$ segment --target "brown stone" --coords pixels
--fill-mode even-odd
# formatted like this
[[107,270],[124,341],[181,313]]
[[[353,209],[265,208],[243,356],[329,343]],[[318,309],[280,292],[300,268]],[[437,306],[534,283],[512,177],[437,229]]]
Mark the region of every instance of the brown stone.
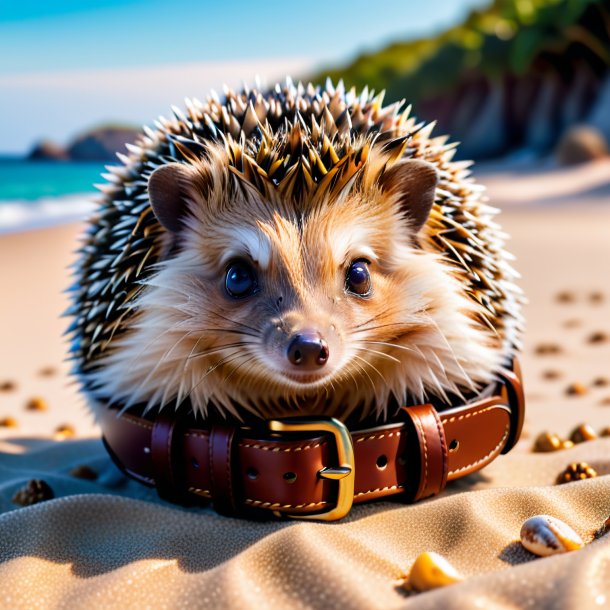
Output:
[[27,506],[31,505],[54,498],[54,493],[50,486],[43,480],[34,479],[29,481],[15,493],[12,499],[13,503],[23,506]]
[[550,369],[545,371],[542,374],[543,378],[547,380],[555,380],[561,378],[564,374],[560,371],[552,369]]
[[72,425],[68,424],[63,424],[58,426],[55,431],[54,436],[56,440],[62,440],[74,437],[76,433],[75,429]]
[[563,291],[558,293],[555,297],[556,302],[565,304],[569,303],[573,303],[575,300],[575,294],[569,291]]
[[576,462],[568,465],[565,470],[559,474],[556,480],[556,484],[561,484],[596,477],[597,473],[587,462]]
[[1,418],[0,421],[0,427],[10,428],[14,428],[18,427],[18,423],[16,419],[10,416],[6,416],[8,417]]
[[557,434],[546,432],[541,432],[536,438],[534,442],[533,449],[534,452],[547,452],[556,451],[562,449],[563,447],[562,441]]
[[39,370],[38,375],[44,377],[49,377],[53,376],[57,374],[57,370],[55,367],[51,366],[47,366]]
[[553,343],[543,343],[536,346],[535,351],[536,355],[547,355],[558,354],[562,352],[562,348],[558,345]]
[[17,385],[14,381],[10,380],[7,380],[0,382],[0,391],[3,392],[10,392],[16,390],[17,386]]
[[601,331],[597,331],[590,334],[587,340],[589,344],[597,344],[607,342],[609,338],[607,333]]
[[44,398],[40,397],[32,397],[26,404],[26,409],[32,411],[36,411],[40,412],[48,410],[48,403]]
[[596,304],[602,303],[603,302],[605,298],[603,293],[598,291],[593,291],[595,292],[590,293],[589,298],[590,302]]
[[571,396],[580,396],[584,395],[588,393],[587,387],[583,384],[576,382],[571,384],[567,387],[565,391],[566,395]]
[[90,467],[86,465],[79,465],[72,469],[69,474],[73,477],[88,480],[96,480],[98,476],[97,472]]
[[572,318],[574,319],[569,319],[564,321],[563,323],[563,327],[569,329],[578,327],[582,325],[582,321],[578,319]]
[[594,429],[588,424],[583,423],[578,426],[571,432],[570,436],[570,440],[576,444],[596,439],[597,435]]
[[604,377],[598,377],[593,380],[592,385],[595,387],[604,387],[609,385],[610,384],[610,380],[608,378]]

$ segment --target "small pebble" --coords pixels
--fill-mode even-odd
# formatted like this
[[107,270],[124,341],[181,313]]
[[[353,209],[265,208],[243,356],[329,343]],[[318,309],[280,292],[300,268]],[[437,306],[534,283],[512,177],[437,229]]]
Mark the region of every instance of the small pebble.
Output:
[[610,381],[608,378],[604,377],[597,377],[592,381],[592,385],[595,387],[605,387],[609,385],[610,385]]
[[417,557],[412,567],[407,580],[403,584],[403,588],[410,589],[421,592],[461,582],[463,578],[447,559],[435,552],[424,552]]
[[582,325],[582,321],[578,319],[574,318],[566,320],[565,320],[562,325],[564,328],[569,329],[578,327]]
[[576,382],[567,386],[565,390],[565,394],[569,396],[580,396],[584,395],[588,393],[588,389],[585,385],[581,383]]
[[596,477],[598,472],[586,462],[575,462],[567,466],[566,469],[559,474],[556,480],[557,485],[585,479]]
[[0,382],[0,391],[5,392],[10,392],[16,390],[17,386],[17,385],[14,381],[10,380],[7,380]]
[[538,556],[545,556],[577,550],[583,547],[584,543],[578,534],[566,524],[558,519],[548,515],[537,515],[526,520],[523,524],[520,533],[521,542],[526,549]]
[[599,403],[602,406],[610,406],[610,396],[609,396],[602,398]]
[[598,304],[603,302],[604,300],[604,295],[602,292],[598,291],[594,291],[589,294],[589,299],[591,303]]
[[69,472],[70,476],[77,478],[88,480],[97,480],[98,476],[97,472],[90,467],[86,465],[79,465],[74,468]]
[[558,345],[553,343],[543,343],[536,346],[535,351],[536,355],[548,355],[559,354],[562,352],[562,348]]
[[552,369],[550,369],[545,371],[542,374],[543,378],[547,380],[553,380],[561,378],[564,374],[560,371]]
[[534,442],[533,449],[534,452],[547,452],[556,451],[562,449],[563,445],[562,441],[558,435],[553,433],[543,432],[536,437]]
[[59,426],[55,429],[54,438],[57,440],[63,440],[67,438],[71,438],[75,436],[76,433],[74,427],[69,424],[64,424]]
[[54,493],[50,486],[43,480],[34,479],[29,481],[15,493],[12,499],[13,503],[23,506],[27,506],[31,505],[54,498]]
[[575,294],[569,291],[563,291],[558,293],[555,297],[556,302],[564,304],[573,303],[575,300]]
[[26,409],[33,411],[46,411],[48,408],[48,403],[44,398],[40,397],[32,397],[26,404]]
[[576,444],[593,440],[597,439],[597,435],[594,429],[588,424],[579,424],[571,433],[569,438],[572,442]]
[[574,447],[574,442],[570,440],[564,440],[562,443],[562,448],[565,449],[570,449]]
[[609,437],[610,435],[610,426],[606,426],[600,430],[599,435],[601,437]]
[[49,377],[53,376],[57,374],[57,370],[55,367],[51,366],[46,366],[48,367],[44,367],[38,371],[38,375],[42,377]]
[[6,416],[8,417],[1,418],[0,421],[0,427],[10,428],[14,428],[18,427],[18,423],[16,419],[10,416]]
[[589,344],[596,344],[603,343],[609,340],[609,336],[605,332],[601,331],[597,331],[590,334],[587,340]]

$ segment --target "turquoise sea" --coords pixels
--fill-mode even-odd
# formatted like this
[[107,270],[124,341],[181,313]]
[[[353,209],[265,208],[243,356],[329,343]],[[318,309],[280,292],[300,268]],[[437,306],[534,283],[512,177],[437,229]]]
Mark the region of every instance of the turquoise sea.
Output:
[[103,163],[50,161],[32,161],[15,158],[0,157],[0,233],[5,233],[81,219],[88,215],[94,207],[94,200],[97,192],[92,184],[105,182],[100,174],[106,171]]
[[101,182],[100,173],[106,171],[102,163],[50,161],[33,161],[0,157],[0,202],[9,200],[13,201],[17,200],[32,201],[45,197],[55,197],[77,193],[94,192],[92,184]]

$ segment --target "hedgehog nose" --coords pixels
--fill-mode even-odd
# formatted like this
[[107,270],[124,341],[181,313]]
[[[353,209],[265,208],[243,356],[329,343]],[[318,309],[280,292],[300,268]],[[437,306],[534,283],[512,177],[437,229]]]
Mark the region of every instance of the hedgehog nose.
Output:
[[303,331],[293,337],[288,346],[287,353],[288,360],[294,365],[306,370],[310,370],[319,368],[325,365],[329,357],[329,351],[328,344],[318,332],[312,331]]

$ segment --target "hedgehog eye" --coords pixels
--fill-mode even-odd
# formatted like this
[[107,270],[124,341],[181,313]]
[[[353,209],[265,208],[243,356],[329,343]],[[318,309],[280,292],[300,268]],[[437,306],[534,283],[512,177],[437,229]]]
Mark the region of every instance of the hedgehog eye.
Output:
[[369,261],[362,259],[358,259],[351,263],[347,270],[345,284],[345,289],[351,293],[360,296],[368,296],[370,293],[372,288],[370,275],[368,267]]
[[225,281],[225,289],[229,296],[237,299],[249,296],[255,293],[258,287],[256,272],[247,262],[239,260],[231,263],[226,272]]

